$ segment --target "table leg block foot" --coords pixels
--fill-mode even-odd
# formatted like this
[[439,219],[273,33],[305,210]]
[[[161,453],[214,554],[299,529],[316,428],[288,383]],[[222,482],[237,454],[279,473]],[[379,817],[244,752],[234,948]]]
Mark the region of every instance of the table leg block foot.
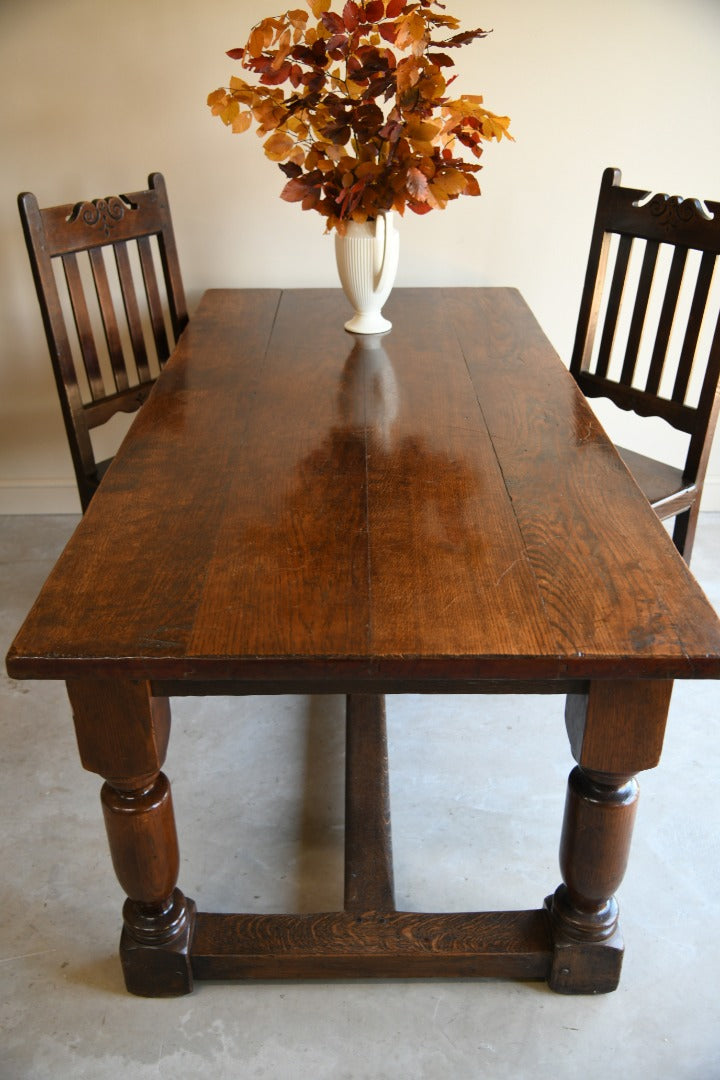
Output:
[[[619,983],[624,951],[622,936],[617,926],[609,937],[594,941],[580,941],[565,934],[554,924],[553,929],[553,952],[551,966],[547,981],[550,989],[558,993],[571,995],[608,993],[614,991]],[[546,910],[552,914],[553,897],[548,897],[545,903]]]
[[182,933],[169,942],[156,945],[140,942],[133,938],[126,925],[122,931],[120,946],[120,955],[127,992],[144,997],[176,997],[191,993],[193,989],[193,977],[190,954],[190,949],[194,932],[196,909],[194,902],[188,898],[185,902],[187,909],[187,923]]

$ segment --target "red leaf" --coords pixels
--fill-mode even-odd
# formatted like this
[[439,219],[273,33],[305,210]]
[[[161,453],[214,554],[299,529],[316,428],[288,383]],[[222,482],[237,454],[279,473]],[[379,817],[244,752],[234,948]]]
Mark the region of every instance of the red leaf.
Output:
[[308,187],[304,180],[299,178],[295,178],[288,181],[281,192],[280,196],[284,201],[295,202],[302,201],[308,194]]
[[450,57],[445,54],[432,52],[434,53],[427,52],[427,59],[437,67],[450,67],[455,66],[455,62]]
[[265,85],[278,85],[286,80],[292,74],[292,65],[286,61],[277,71],[268,70],[260,77],[260,82]]
[[389,18],[395,18],[402,14],[406,6],[406,0],[389,0],[386,9],[386,16]]
[[383,0],[369,0],[371,1],[365,5],[365,20],[369,23],[379,23],[383,18],[385,13]]
[[227,51],[226,55],[232,59],[241,60],[245,53],[245,49],[241,47],[239,48],[235,48]]
[[362,18],[362,12],[355,0],[347,0],[343,12],[343,21],[346,29],[349,31],[356,29]]

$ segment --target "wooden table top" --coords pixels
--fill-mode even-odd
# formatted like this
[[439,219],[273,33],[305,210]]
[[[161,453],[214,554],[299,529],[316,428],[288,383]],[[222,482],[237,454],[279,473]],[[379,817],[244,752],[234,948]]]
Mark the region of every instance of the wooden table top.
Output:
[[18,678],[129,677],[155,680],[340,679],[393,677],[411,689],[412,680],[720,677],[720,623],[517,291],[497,289],[396,289],[385,308],[394,328],[385,338],[354,338],[342,329],[347,304],[339,290],[213,290],[206,294],[87,512],[37,600],[8,657],[8,672]]

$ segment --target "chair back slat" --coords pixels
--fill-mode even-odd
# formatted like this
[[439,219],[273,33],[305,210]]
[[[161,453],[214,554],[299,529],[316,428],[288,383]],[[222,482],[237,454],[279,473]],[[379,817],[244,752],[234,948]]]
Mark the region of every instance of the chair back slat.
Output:
[[[148,190],[41,209],[34,195],[24,192],[17,200],[60,399],[83,510],[87,507],[99,481],[100,468],[95,461],[89,431],[120,411],[129,412],[139,407],[187,322],[188,314],[166,189],[162,175],[154,172],[148,179]],[[63,298],[53,266],[56,260],[62,263],[67,292]],[[156,245],[162,273],[156,271],[152,245]],[[81,267],[79,256],[88,262]]]
[[[111,292],[103,248],[92,248],[88,253],[106,342],[114,387],[110,391],[127,389],[129,382],[126,367],[126,360],[121,339],[119,325]],[[105,389],[103,396],[107,396],[109,390]]]
[[[678,247],[674,251],[666,287],[645,389],[648,394],[658,395],[669,344],[675,318],[688,252],[686,248]],[[684,401],[684,397],[675,400]]]
[[[608,300],[607,309],[602,332],[596,372],[600,377],[606,377],[608,372],[625,286],[632,245],[632,237],[622,237],[618,248]],[[598,296],[603,291],[599,287]]]
[[176,340],[189,320],[175,238],[170,221],[168,202],[163,177],[159,174],[154,174],[158,199],[166,215],[169,226],[157,235],[159,253],[168,294],[168,302],[173,334]]
[[153,257],[151,244],[149,238],[143,237],[138,240],[138,250],[150,316],[154,342],[159,364],[161,368],[170,355],[170,350],[167,333]]
[[698,426],[691,436],[684,472],[686,478],[704,477],[710,453],[712,438],[720,408],[720,395],[717,388],[720,383],[720,313],[715,326],[709,353],[707,372],[703,385],[697,410],[699,416],[708,416],[707,427],[710,437]]
[[704,316],[708,301],[717,257],[711,251],[705,251],[700,263],[684,338],[672,393],[673,400],[683,402],[686,398]]
[[[135,365],[140,383],[149,382],[152,378],[148,362],[148,358],[139,305],[126,242],[117,242],[113,247],[118,276],[131,343]],[[125,388],[117,381],[117,389]],[[126,370],[123,364],[122,370],[125,375]]]
[[638,360],[640,345],[646,320],[651,291],[659,250],[659,244],[655,241],[648,241],[646,245],[634,305],[620,380],[624,385],[632,385],[634,380]]
[[[84,370],[92,399],[97,400],[105,396],[106,391],[100,367],[93,329],[76,254],[72,252],[62,256],[62,261]],[[71,360],[64,368],[64,378],[78,384],[75,364]]]

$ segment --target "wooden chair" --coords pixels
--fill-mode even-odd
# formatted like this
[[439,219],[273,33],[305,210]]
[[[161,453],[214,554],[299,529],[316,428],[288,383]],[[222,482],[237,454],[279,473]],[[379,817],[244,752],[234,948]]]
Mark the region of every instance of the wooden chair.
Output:
[[570,370],[587,397],[607,397],[619,407],[644,417],[658,416],[688,437],[686,457],[682,468],[618,447],[621,455],[661,519],[675,518],[673,538],[679,551],[689,563],[694,538],[704,479],[718,413],[720,364],[720,319],[711,309],[713,269],[720,250],[720,203],[691,200],[622,187],[620,170],[608,168],[603,173]]
[[119,412],[132,412],[140,407],[188,320],[187,310],[165,184],[160,172],[149,175],[148,190],[41,210],[33,193],[20,193],[18,203],[78,485],[81,504],[84,513],[111,459],[96,463],[90,432]]

